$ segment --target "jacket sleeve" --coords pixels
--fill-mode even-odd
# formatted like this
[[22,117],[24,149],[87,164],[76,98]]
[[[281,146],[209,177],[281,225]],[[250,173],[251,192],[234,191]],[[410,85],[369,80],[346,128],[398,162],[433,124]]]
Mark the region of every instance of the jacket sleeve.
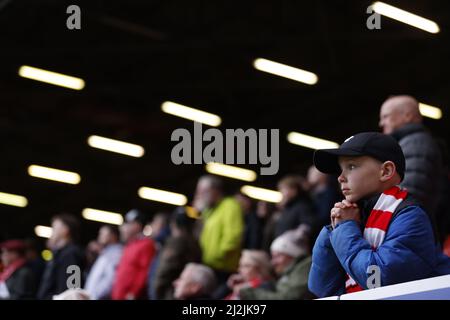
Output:
[[148,272],[150,264],[155,254],[155,248],[152,242],[148,242],[148,245],[142,247],[139,253],[136,257],[136,265],[135,274],[131,277],[129,277],[131,281],[130,281],[128,289],[125,295],[125,300],[131,295],[135,299],[139,298],[145,288],[147,284],[148,276]]
[[311,271],[310,269],[308,284],[309,290],[317,296],[322,297],[339,295],[345,292],[345,272],[340,263],[334,251],[330,241],[331,227],[326,225],[322,229],[316,241],[313,249]]
[[121,249],[119,249],[109,255],[109,259],[106,262],[104,266],[104,271],[101,278],[96,282],[96,286],[95,291],[98,299],[109,299],[112,291],[112,289],[115,275],[118,264],[122,253]]
[[401,186],[406,189],[425,205],[426,209],[433,209],[436,204],[435,195],[439,187],[436,177],[442,175],[440,150],[434,140],[428,134],[420,133],[416,133],[401,139],[399,143],[404,153],[405,159],[405,175],[403,180]]
[[219,255],[226,259],[227,253],[234,251],[240,247],[242,239],[244,226],[243,217],[241,209],[239,205],[236,201],[229,201],[224,209],[226,212],[223,217],[223,233],[222,238],[220,244],[220,251]]
[[436,253],[432,229],[428,217],[424,211],[418,207],[413,206],[403,209],[391,223],[384,241],[375,251],[363,237],[359,226],[355,221],[349,220],[341,223],[331,232],[331,242],[337,257],[348,274],[363,288],[367,289],[367,280],[373,273],[368,271],[368,266],[378,266],[380,273],[381,286],[416,280],[432,276],[436,263]]

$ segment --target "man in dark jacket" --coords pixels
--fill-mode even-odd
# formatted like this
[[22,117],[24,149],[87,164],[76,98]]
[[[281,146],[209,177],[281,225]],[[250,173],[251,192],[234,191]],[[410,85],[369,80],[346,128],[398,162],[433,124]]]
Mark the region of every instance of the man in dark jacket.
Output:
[[[76,280],[73,276],[77,269],[71,269],[78,267],[80,272],[78,281],[77,281],[81,287],[81,276],[84,265],[84,256],[82,251],[75,243],[78,232],[79,223],[75,216],[66,213],[55,216],[52,220],[52,235],[49,240],[49,246],[51,247],[53,256],[52,260],[47,263],[41,282],[38,293],[38,299],[52,299],[54,295],[60,294],[68,289],[68,286],[73,284],[69,278]],[[75,266],[70,268],[70,266]]]
[[246,195],[242,193],[238,193],[234,196],[241,206],[244,217],[244,226],[245,224],[243,239],[243,249],[252,249],[256,250],[261,248],[262,244],[262,237],[263,233],[262,226],[262,219],[257,216],[256,210],[254,210],[255,205],[252,199]]
[[10,240],[0,244],[1,252],[1,259],[5,269],[0,274],[0,299],[30,299],[35,297],[35,281],[33,273],[30,268],[26,266],[25,251],[26,247],[24,242],[19,240]]
[[280,180],[278,184],[278,189],[282,196],[282,201],[278,205],[282,212],[275,228],[275,238],[290,230],[296,229],[301,224],[307,224],[313,231],[316,226],[316,222],[317,218],[313,211],[313,205],[302,183],[306,184],[305,180],[302,176],[289,175]]
[[382,129],[384,134],[392,135],[398,142],[404,154],[406,163],[405,176],[400,186],[406,188],[423,206],[433,218],[436,214],[436,210],[442,188],[441,184],[443,175],[442,162],[442,156],[439,147],[434,139],[423,125],[418,102],[413,97],[405,95],[391,97],[384,102],[381,108],[379,125]]

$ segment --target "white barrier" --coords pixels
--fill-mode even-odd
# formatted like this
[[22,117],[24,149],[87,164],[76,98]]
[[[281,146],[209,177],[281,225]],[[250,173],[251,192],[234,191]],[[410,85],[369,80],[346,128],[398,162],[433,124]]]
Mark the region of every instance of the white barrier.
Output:
[[436,277],[420,280],[382,287],[353,293],[319,299],[317,300],[450,300],[450,275]]

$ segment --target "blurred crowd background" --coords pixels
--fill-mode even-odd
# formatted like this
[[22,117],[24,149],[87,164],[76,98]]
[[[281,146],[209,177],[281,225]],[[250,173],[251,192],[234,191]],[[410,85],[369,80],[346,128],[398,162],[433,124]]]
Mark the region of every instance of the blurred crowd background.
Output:
[[[368,28],[370,1],[182,1],[132,0],[122,1],[84,0],[0,0],[0,134],[3,138],[0,162],[0,240],[3,260],[0,265],[0,299],[313,299],[307,288],[311,249],[320,228],[329,223],[329,210],[342,197],[336,177],[324,175],[311,167],[313,150],[336,146],[357,132],[378,131],[395,136],[408,159],[405,185],[429,210],[443,250],[449,253],[449,166],[448,148],[450,133],[448,114],[450,84],[448,76],[450,1],[389,1],[389,4],[432,20],[438,29],[426,31],[382,15],[379,29]],[[225,167],[214,170],[205,164],[175,165],[171,159],[173,131],[181,127],[193,132],[192,120],[200,122],[207,128],[280,129],[279,168],[277,175],[258,175],[259,164],[237,164],[241,172]],[[67,29],[68,5],[78,5],[81,11],[81,30]],[[67,266],[79,266],[79,283],[68,276]],[[199,110],[208,113],[196,119]]]

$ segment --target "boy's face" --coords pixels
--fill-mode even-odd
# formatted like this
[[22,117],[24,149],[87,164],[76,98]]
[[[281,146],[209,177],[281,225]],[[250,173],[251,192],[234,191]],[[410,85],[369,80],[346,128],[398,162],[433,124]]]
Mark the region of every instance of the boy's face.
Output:
[[373,158],[366,156],[360,156],[358,157],[339,157],[339,164],[342,171],[338,178],[339,184],[340,182],[342,192],[347,200],[354,203],[367,196],[377,193],[382,185],[382,181],[380,179],[383,171],[381,162]]

